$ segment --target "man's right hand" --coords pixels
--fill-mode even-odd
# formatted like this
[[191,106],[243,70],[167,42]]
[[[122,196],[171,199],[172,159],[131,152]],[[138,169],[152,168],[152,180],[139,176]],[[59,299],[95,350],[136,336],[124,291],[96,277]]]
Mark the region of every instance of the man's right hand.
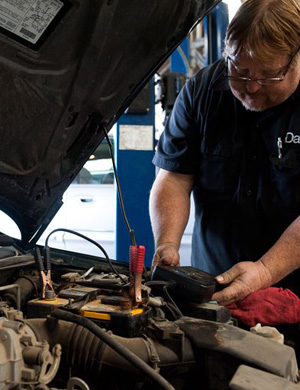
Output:
[[152,264],[152,269],[157,265],[161,264],[165,265],[174,266],[179,266],[179,262],[180,258],[177,245],[173,243],[165,243],[158,246],[154,255],[154,256]]
[[193,175],[189,175],[170,172],[160,169],[152,188],[150,196],[150,215],[156,250],[153,260],[152,268],[159,264],[163,264],[173,266],[179,266],[179,248],[183,233],[188,222],[190,210],[190,197],[194,184],[195,179]]

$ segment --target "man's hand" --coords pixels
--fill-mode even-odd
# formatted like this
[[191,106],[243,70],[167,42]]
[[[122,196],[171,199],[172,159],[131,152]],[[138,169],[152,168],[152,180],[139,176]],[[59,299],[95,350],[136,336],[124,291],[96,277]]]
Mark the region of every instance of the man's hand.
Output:
[[165,243],[158,246],[155,253],[152,264],[152,269],[157,265],[161,264],[173,266],[178,266],[179,264],[179,260],[180,258],[177,245],[173,243]]
[[262,262],[259,260],[255,262],[239,262],[230,269],[222,274],[217,276],[216,279],[220,284],[225,285],[229,284],[229,286],[225,287],[222,291],[216,292],[211,299],[216,301],[223,306],[243,299],[251,293],[253,292],[270,286],[272,282],[272,278],[268,270]]
[[155,241],[156,250],[153,261],[153,267],[159,264],[163,264],[173,266],[179,265],[179,248],[182,237],[189,218],[190,208],[190,195],[194,185],[194,176],[170,172],[160,169],[152,188],[150,196],[150,213],[151,223]]

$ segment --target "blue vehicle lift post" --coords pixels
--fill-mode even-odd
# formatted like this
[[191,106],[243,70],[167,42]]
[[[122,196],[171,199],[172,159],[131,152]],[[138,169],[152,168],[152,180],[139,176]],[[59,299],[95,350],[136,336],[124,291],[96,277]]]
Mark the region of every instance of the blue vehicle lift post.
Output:
[[[118,173],[122,190],[124,202],[129,223],[136,235],[137,244],[146,246],[145,266],[151,266],[154,250],[154,244],[148,209],[149,195],[155,176],[155,168],[151,161],[154,155],[155,121],[154,83],[152,79],[145,90],[147,104],[140,110],[130,110],[120,118],[117,124],[116,132],[115,155]],[[207,39],[205,50],[208,64],[221,57],[224,36],[228,23],[228,6],[221,2],[203,21]],[[129,261],[130,236],[125,224],[120,206],[117,199],[116,218],[116,259],[122,261]],[[189,44],[188,37],[171,56],[171,72],[188,74]]]
[[[155,176],[155,167],[152,163],[152,159],[154,155],[154,140],[155,124],[154,101],[154,83],[152,79],[143,91],[143,100],[140,108],[130,108],[127,113],[123,115],[117,123],[116,134],[115,151],[116,163],[124,201],[127,216],[130,226],[135,232],[137,245],[145,245],[145,267],[151,266],[154,250],[154,244],[148,209],[149,197],[150,192]],[[116,218],[116,259],[120,261],[129,261],[129,247],[131,244],[130,235],[126,227],[118,200],[117,199]],[[141,99],[138,95],[137,99]]]

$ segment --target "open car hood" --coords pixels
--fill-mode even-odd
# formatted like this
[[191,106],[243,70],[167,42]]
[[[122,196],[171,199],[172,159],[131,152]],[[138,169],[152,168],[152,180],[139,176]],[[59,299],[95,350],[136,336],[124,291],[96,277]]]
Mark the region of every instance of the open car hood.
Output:
[[20,228],[23,247],[36,242],[62,204],[63,194],[90,155],[113,125],[159,67],[186,36],[196,23],[204,17],[221,0],[42,0],[30,2],[15,0],[3,0],[0,6],[0,76],[1,80],[0,109],[1,140],[0,145],[0,208],[14,220]]

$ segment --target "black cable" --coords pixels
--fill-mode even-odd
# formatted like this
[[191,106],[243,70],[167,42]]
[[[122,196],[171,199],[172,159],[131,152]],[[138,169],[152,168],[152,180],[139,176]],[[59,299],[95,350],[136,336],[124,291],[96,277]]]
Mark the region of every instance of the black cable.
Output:
[[124,358],[141,371],[148,376],[158,384],[164,389],[169,390],[175,390],[173,386],[169,382],[153,369],[139,357],[132,352],[127,348],[117,341],[111,337],[109,333],[108,333],[102,329],[92,321],[87,318],[59,309],[54,311],[50,314],[55,318],[78,324],[86,328],[104,342],[111,348],[118,353]]
[[[117,189],[118,197],[124,221],[130,234],[130,237],[131,245],[136,245],[136,239],[134,230],[130,227],[128,219],[126,213],[122,195],[121,188],[117,171],[114,157],[113,152],[113,147],[107,133],[106,129],[104,127],[104,131],[107,142],[109,147],[109,151],[111,159],[113,165],[113,169],[115,177]],[[144,267],[144,276],[146,276],[147,272],[147,270],[145,266]]]
[[115,176],[116,183],[119,202],[124,221],[130,234],[131,245],[136,245],[136,242],[135,233],[133,229],[131,229],[126,213],[122,195],[121,188],[118,175],[114,158],[113,153],[113,148],[110,140],[107,133],[106,129],[104,127],[104,131],[105,135],[109,148],[110,156],[112,161],[114,174]]
[[166,281],[160,281],[152,280],[145,283],[145,286],[162,286],[163,290],[164,293],[169,301],[170,301],[172,309],[176,311],[179,317],[182,317],[183,315],[182,313],[170,295],[167,289],[174,283],[170,283]]
[[171,304],[167,303],[163,306],[163,307],[169,311],[173,317],[174,320],[177,320],[178,318],[178,317],[175,313],[173,309]]
[[48,248],[49,248],[48,243],[50,236],[54,233],[58,231],[62,231],[68,233],[73,234],[88,241],[96,246],[101,250],[109,264],[113,272],[121,279],[124,284],[127,284],[127,281],[123,279],[123,278],[115,268],[112,263],[110,258],[105,250],[100,244],[86,236],[85,236],[82,234],[72,230],[63,228],[59,228],[54,230],[47,236],[47,237],[45,241],[45,247]]
[[[174,317],[176,320],[182,317],[183,315],[180,310],[179,310],[177,305],[175,306],[172,304],[168,302],[166,305],[166,307],[167,307],[173,311],[174,312]],[[175,313],[176,311],[177,313],[176,315]]]
[[174,308],[175,308],[177,312],[180,317],[183,317],[183,314],[182,313],[170,295],[167,289],[170,286],[168,285],[167,285],[163,287],[163,290],[165,294],[171,303]]

